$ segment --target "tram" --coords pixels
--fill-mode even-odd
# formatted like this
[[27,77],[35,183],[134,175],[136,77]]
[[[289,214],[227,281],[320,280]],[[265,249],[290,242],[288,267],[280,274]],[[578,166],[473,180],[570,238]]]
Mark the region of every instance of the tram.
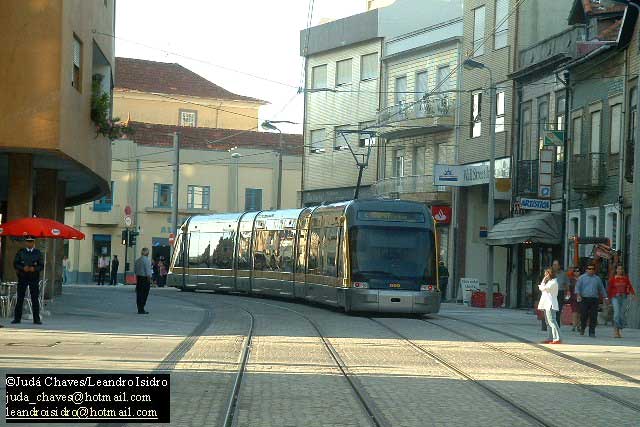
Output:
[[346,312],[387,312],[420,314],[437,313],[441,307],[437,273],[438,257],[437,242],[433,218],[423,204],[394,200],[355,200],[311,208],[226,214],[198,215],[185,220],[176,238],[167,283],[183,291],[207,290],[305,300],[342,308]]

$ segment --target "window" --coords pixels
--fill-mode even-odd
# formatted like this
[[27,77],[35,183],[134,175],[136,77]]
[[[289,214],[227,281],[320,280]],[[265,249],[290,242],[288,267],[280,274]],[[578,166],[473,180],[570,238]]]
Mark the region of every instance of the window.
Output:
[[580,155],[581,151],[582,133],[582,117],[578,116],[573,119],[572,126],[572,145],[573,149],[572,151],[574,155]]
[[321,153],[325,152],[324,146],[326,138],[325,135],[325,129],[319,129],[317,130],[313,130],[310,132],[311,140],[311,147],[310,149],[311,153]]
[[393,177],[404,177],[404,150],[400,149],[394,150],[393,161]]
[[451,81],[450,74],[450,65],[446,65],[438,68],[437,73],[437,80],[436,84],[437,90],[441,92],[445,92],[449,90]]
[[344,85],[347,84],[351,84],[352,80],[352,59],[348,59],[346,60],[338,61],[336,64],[336,86]]
[[186,127],[197,127],[197,111],[193,110],[182,110],[182,108],[179,112],[179,126]]
[[473,52],[472,56],[479,56],[484,54],[485,21],[485,5],[474,10],[474,17],[473,40]]
[[172,184],[160,184],[156,183],[154,186],[154,201],[153,208],[172,208]]
[[327,88],[327,64],[318,66],[312,68],[312,89],[322,89]]
[[187,202],[187,209],[204,209],[208,210],[210,206],[210,186],[200,186],[188,185]]
[[252,231],[241,231],[239,234],[238,244],[237,267],[238,270],[250,270],[250,246]]
[[496,93],[496,108],[495,129],[495,133],[505,132],[505,91],[500,91]]
[[74,33],[73,42],[73,49],[72,54],[73,58],[72,79],[72,86],[81,92],[81,85],[82,75],[81,71],[82,59],[82,43]]
[[416,74],[416,82],[415,99],[418,100],[422,98],[428,91],[428,74],[425,70]]
[[601,111],[596,111],[591,113],[591,124],[590,147],[591,153],[600,153],[601,146],[600,142],[601,134]]
[[621,103],[611,106],[610,131],[610,150],[611,154],[620,154],[621,142],[622,108]]
[[[359,147],[375,146],[376,140],[375,136],[373,136],[366,134],[359,134]],[[362,132],[362,130],[373,131],[373,127],[377,123],[374,121],[367,121],[359,123],[359,128]]]
[[110,194],[106,195],[99,199],[94,201],[93,206],[93,210],[96,212],[109,212],[112,210],[113,202],[114,187],[114,183],[115,182],[111,181],[111,187]]
[[395,98],[395,105],[400,105],[405,101],[407,93],[407,79],[405,75],[400,77],[396,77],[395,82],[394,94]]
[[412,173],[414,175],[425,175],[425,170],[426,146],[417,146],[413,148],[412,163],[412,168],[413,166]]
[[482,91],[472,92],[471,119],[470,127],[471,131],[471,138],[481,137],[481,119],[482,97]]
[[499,49],[507,46],[508,40],[508,0],[497,0],[495,6],[495,26],[496,30],[494,38],[494,49]]
[[262,189],[245,188],[245,211],[257,211],[262,210]]
[[[565,130],[565,115],[566,99],[563,94],[556,94],[556,115],[555,130]],[[564,162],[564,147],[560,146],[556,147],[556,162]],[[556,169],[560,171],[562,169],[558,168]]]
[[361,76],[361,80],[369,80],[377,78],[378,72],[378,53],[374,53],[370,54],[361,56],[361,71],[360,69]]
[[633,182],[634,154],[635,132],[637,120],[637,88],[635,87],[630,89],[629,96],[629,122],[628,137],[626,147],[626,157],[624,174],[625,172],[625,179],[629,182]]
[[[544,140],[545,134],[548,128],[549,118],[549,101],[547,96],[540,98],[539,97],[538,101],[537,135],[538,145],[538,150],[542,149],[544,145]],[[538,159],[538,151],[533,158]]]
[[355,144],[355,141],[357,137],[357,134],[351,133],[340,133],[344,130],[349,130],[350,126],[346,125],[347,126],[341,126],[335,127],[334,136],[334,150],[338,151],[343,150],[349,150],[349,144],[352,148]]
[[618,240],[619,240],[618,231],[618,210],[613,206],[609,206],[611,207],[606,207],[605,228],[605,236],[611,240],[611,247],[615,249],[619,249]]
[[521,131],[522,151],[522,160],[531,160],[535,158],[532,155],[532,110],[531,102],[528,102],[522,105]]

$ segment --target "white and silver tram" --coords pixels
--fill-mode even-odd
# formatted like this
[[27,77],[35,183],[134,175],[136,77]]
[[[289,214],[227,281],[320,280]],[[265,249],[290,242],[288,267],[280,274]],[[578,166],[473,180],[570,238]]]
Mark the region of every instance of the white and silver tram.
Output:
[[438,251],[433,219],[423,204],[394,200],[357,200],[341,203],[301,209],[193,216],[183,224],[176,239],[168,279],[168,284],[184,291],[201,289],[299,299],[340,307],[347,311],[413,313],[437,313],[440,307],[440,294],[437,275]]

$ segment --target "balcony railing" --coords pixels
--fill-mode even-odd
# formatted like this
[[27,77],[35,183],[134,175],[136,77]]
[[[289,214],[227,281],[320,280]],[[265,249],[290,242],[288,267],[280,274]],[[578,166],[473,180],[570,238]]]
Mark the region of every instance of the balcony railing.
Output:
[[520,160],[517,164],[517,190],[518,194],[527,195],[538,193],[539,163],[539,160]]
[[577,56],[577,44],[585,39],[585,28],[582,26],[575,26],[553,36],[543,40],[518,52],[518,71],[544,64],[554,59],[561,60],[569,58],[573,58]]
[[390,177],[377,181],[373,186],[376,195],[381,196],[386,196],[394,194],[404,194],[427,193],[444,192],[448,191],[448,187],[435,186],[433,185],[434,179],[434,175],[408,175],[410,176],[394,177]]
[[605,188],[607,175],[606,166],[606,154],[602,153],[590,153],[588,154],[574,155],[572,165],[572,181],[574,190],[583,193],[596,193],[600,192]]
[[395,105],[392,105],[381,110],[378,114],[378,125],[386,125],[409,120],[423,119],[432,118],[431,124],[437,127],[438,123],[437,119],[441,117],[453,117],[455,97],[450,94],[436,94],[438,95],[426,96],[421,99],[414,102],[406,101],[402,101]]

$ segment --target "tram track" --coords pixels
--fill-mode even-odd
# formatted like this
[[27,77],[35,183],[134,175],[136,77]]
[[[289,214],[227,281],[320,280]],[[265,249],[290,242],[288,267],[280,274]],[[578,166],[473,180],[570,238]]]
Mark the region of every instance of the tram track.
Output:
[[305,314],[290,308],[276,304],[272,304],[248,299],[243,299],[244,302],[266,306],[290,312],[306,320],[316,332],[327,352],[336,365],[342,376],[347,382],[353,393],[365,412],[372,426],[379,427],[391,427],[392,425],[383,414],[376,406],[374,402],[364,389],[357,376],[350,372],[346,364],[336,349],[324,334],[316,322]]
[[[596,394],[604,398],[621,405],[636,412],[640,412],[640,405],[634,403],[628,400],[599,389],[594,386],[583,383],[576,379],[561,373],[554,369],[548,367],[537,362],[484,341],[476,338],[470,335],[426,319],[419,319],[421,321],[442,329],[466,339],[478,343],[484,347],[500,353],[506,356],[537,369],[550,374],[567,382]],[[475,326],[482,327],[474,324]]]
[[483,325],[447,315],[438,314],[439,318],[456,321],[508,337],[520,343],[525,344],[548,353],[599,372],[633,384],[640,385],[640,380],[613,370],[611,370],[596,364],[588,362],[578,358],[544,346],[516,335]]
[[457,375],[462,377],[473,384],[482,389],[496,399],[506,405],[524,418],[536,425],[547,427],[555,427],[556,424],[551,423],[534,413],[499,391],[483,382],[475,378],[470,374],[431,350],[426,349],[402,333],[375,318],[368,317],[368,319],[400,338],[415,350],[420,353],[427,356],[432,359]]

